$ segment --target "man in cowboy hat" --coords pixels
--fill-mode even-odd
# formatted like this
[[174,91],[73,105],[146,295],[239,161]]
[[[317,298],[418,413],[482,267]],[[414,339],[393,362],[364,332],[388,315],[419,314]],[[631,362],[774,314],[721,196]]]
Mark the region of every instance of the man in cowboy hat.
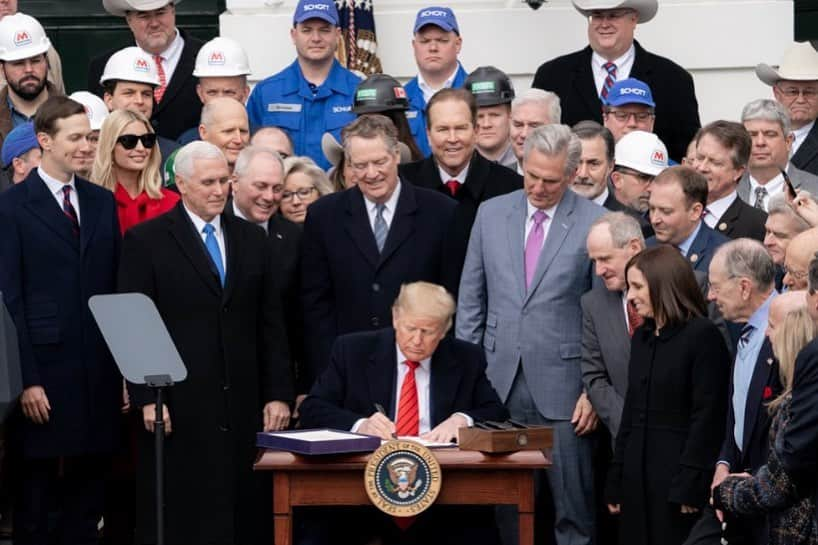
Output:
[[[112,15],[124,17],[133,35],[136,45],[154,60],[160,84],[154,90],[154,107],[151,122],[157,134],[175,141],[187,128],[198,125],[202,106],[196,92],[197,81],[193,74],[197,53],[204,43],[176,27],[176,4],[182,0],[103,0],[103,7]],[[122,47],[118,47],[92,60],[89,67],[87,88],[102,96],[103,91],[99,84],[105,65],[112,54]]]
[[797,168],[818,175],[818,127],[815,122],[818,115],[818,52],[808,43],[794,43],[786,52],[777,70],[762,62],[756,68],[756,73],[761,81],[773,87],[773,93],[776,100],[789,110],[794,138],[791,149],[791,163]]
[[588,30],[589,46],[579,51],[556,58],[543,64],[537,71],[532,86],[553,91],[561,98],[562,122],[570,125],[589,119],[602,123],[602,102],[615,82],[631,77],[639,79],[651,87],[656,104],[656,124],[654,131],[667,146],[671,158],[679,161],[685,154],[686,148],[700,126],[698,107],[692,78],[683,68],[668,59],[648,52],[634,39],[635,25],[649,21],[657,14],[658,0],[572,0],[574,6],[580,14],[588,18]]

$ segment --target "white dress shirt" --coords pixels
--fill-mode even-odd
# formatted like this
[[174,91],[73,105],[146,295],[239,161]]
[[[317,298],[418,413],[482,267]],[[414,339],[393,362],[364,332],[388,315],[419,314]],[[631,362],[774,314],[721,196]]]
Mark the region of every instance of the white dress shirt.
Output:
[[717,223],[727,210],[732,204],[734,200],[738,198],[737,192],[734,190],[730,194],[707,205],[706,208],[708,212],[706,216],[703,218],[706,225],[712,229],[715,229]]
[[[162,59],[161,64],[166,76],[166,83],[169,84],[173,74],[180,61],[184,45],[184,41],[177,28],[175,38],[167,48],[159,54]],[[148,52],[143,50],[144,53],[152,58],[155,56]]]
[[[399,180],[392,194],[384,204],[383,218],[388,228],[391,227],[391,223],[395,212],[401,188],[401,182]],[[372,202],[364,196],[364,203],[366,207],[370,224],[374,234],[375,222],[377,215],[377,203]]]
[[791,149],[790,158],[796,153],[798,149],[804,141],[809,133],[812,129],[816,121],[814,121],[798,129],[793,129],[794,140]]
[[[620,81],[629,77],[634,62],[635,54],[635,48],[633,43],[630,48],[620,57],[612,61],[616,66],[616,76],[615,81]],[[594,51],[592,54],[592,70],[597,91],[600,96],[606,78],[608,77],[608,71],[602,66],[609,61]]]
[[437,89],[433,89],[425,80],[420,72],[417,73],[418,85],[423,94],[424,102],[428,103],[432,96],[438,91],[444,88],[450,88],[453,84],[455,78],[459,68],[459,62],[451,74],[446,80],[445,79],[443,86]]
[[[533,217],[535,213],[539,209],[533,206],[530,201],[526,200],[527,208],[527,213],[523,243],[524,247],[527,242],[530,233],[535,223]],[[558,204],[544,210],[548,217],[542,224],[543,232],[543,239],[542,246],[547,238],[551,223],[553,220]]]
[[606,186],[601,194],[596,197],[592,199],[592,201],[600,206],[603,206],[609,195],[609,190]]
[[785,184],[783,175],[779,174],[765,184],[760,184],[750,173],[749,178],[750,187],[749,198],[749,203],[752,207],[756,205],[756,199],[755,192],[757,187],[763,187],[768,191],[762,202],[764,211],[768,210],[769,201],[771,197],[782,192]]
[[468,174],[469,164],[467,163],[466,167],[457,174],[458,175],[453,176],[449,174],[442,168],[438,165],[439,174],[444,185],[450,180],[455,180],[462,186],[465,182]]
[[256,223],[246,217],[239,208],[234,200],[232,203],[233,211],[235,216],[261,227],[267,232],[268,226],[268,222],[262,222]]
[[[226,249],[223,230],[220,224],[220,216],[216,215],[209,223],[214,227],[214,235],[217,241],[221,255],[222,265],[226,275],[227,272]],[[205,226],[208,222],[206,222],[184,205],[184,209],[193,223],[203,243],[205,242],[206,235],[203,230]]]
[[49,175],[40,166],[37,169],[38,174],[45,183],[49,190],[56,200],[60,210],[63,211],[64,196],[63,189],[68,184],[72,189],[70,193],[69,200],[71,204],[76,212],[78,223],[80,222],[80,209],[75,182],[75,178],[73,175],[67,184]]

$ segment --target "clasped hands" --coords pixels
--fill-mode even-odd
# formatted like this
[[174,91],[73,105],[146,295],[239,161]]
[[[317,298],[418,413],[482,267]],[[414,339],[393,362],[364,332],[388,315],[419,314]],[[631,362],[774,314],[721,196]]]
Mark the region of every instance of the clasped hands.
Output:
[[[420,435],[419,438],[431,442],[445,443],[456,441],[459,428],[466,427],[468,423],[465,417],[459,414],[454,414],[430,431]],[[358,433],[376,436],[386,440],[392,439],[396,429],[395,423],[390,420],[387,416],[379,412],[375,412],[369,417],[361,422],[357,430]]]

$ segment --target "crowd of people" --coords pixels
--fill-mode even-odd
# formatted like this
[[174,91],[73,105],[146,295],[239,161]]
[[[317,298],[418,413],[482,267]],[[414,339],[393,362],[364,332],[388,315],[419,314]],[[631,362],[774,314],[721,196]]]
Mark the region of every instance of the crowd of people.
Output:
[[[300,0],[289,36],[297,51],[294,63],[250,88],[251,61],[239,43],[221,36],[205,43],[176,26],[176,0],[102,0],[106,11],[127,21],[134,43],[89,60],[87,88],[65,96],[60,58],[39,22],[0,0],[0,233],[0,293],[17,329],[23,390],[2,426],[1,521],[19,545],[156,544],[154,440],[157,413],[149,386],[124,381],[87,304],[92,295],[137,292],[152,299],[187,368],[187,379],[171,387],[162,416],[166,437],[165,543],[250,545],[272,541],[271,479],[253,471],[256,432],[326,426],[390,439],[395,434],[448,442],[477,421],[508,419],[554,429],[550,466],[536,475],[536,542],[560,545],[814,545],[818,543],[818,51],[810,43],[793,43],[775,68],[761,63],[755,71],[773,94],[744,104],[740,120],[716,120],[701,126],[692,76],[675,62],[647,51],[633,36],[658,10],[657,0],[571,0],[587,23],[588,47],[544,62],[529,89],[515,90],[508,75],[493,65],[467,70],[457,58],[468,33],[448,6],[424,7],[417,12],[411,45],[419,73],[405,85],[385,73],[362,78],[336,60],[341,22],[333,0]],[[296,543],[519,543],[515,508],[433,508],[406,527],[369,508],[296,511]],[[155,341],[133,330],[142,344]]]

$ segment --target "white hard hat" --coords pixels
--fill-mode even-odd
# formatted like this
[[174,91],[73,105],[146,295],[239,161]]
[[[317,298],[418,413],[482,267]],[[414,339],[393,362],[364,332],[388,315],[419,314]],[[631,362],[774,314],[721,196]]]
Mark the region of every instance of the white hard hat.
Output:
[[177,4],[183,0],[103,0],[103,6],[106,11],[112,15],[124,17],[128,11],[150,11],[162,8],[171,4]]
[[68,96],[69,98],[83,105],[90,121],[91,130],[99,130],[103,122],[109,113],[107,107],[101,98],[87,91],[77,91]]
[[198,77],[229,77],[247,75],[251,73],[247,54],[241,46],[234,40],[223,37],[216,37],[203,45],[197,54],[193,76]]
[[136,82],[156,86],[160,85],[156,64],[152,58],[138,47],[132,46],[120,50],[113,54],[107,62],[100,80],[100,85],[110,80],[118,80]]
[[34,17],[21,13],[3,17],[0,21],[0,61],[15,61],[30,58],[47,52],[51,44],[42,26]]
[[615,165],[629,168],[641,173],[656,176],[668,167],[668,153],[665,144],[653,133],[642,131],[632,131],[622,137],[615,147]]

